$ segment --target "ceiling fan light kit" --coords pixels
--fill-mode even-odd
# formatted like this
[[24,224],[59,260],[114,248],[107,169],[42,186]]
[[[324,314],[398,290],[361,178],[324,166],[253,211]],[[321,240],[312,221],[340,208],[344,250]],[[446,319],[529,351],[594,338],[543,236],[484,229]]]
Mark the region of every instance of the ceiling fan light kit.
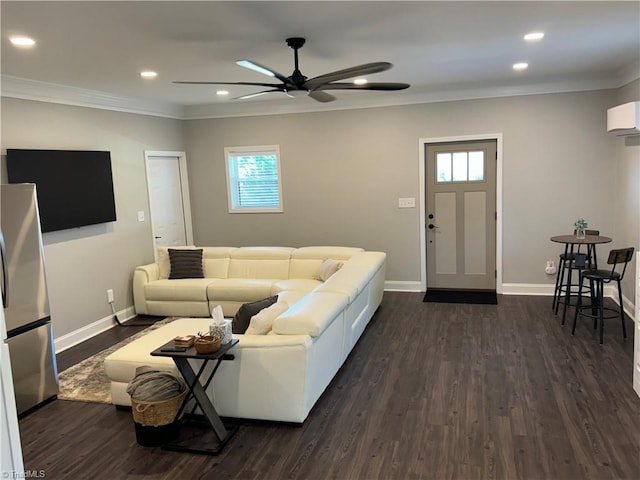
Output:
[[272,78],[276,78],[280,83],[246,82],[181,81],[176,81],[172,83],[185,84],[218,85],[237,85],[267,87],[267,89],[241,96],[234,99],[247,99],[269,93],[283,93],[291,97],[307,95],[317,101],[324,103],[333,101],[337,98],[325,91],[328,90],[355,90],[394,91],[409,88],[410,84],[404,83],[380,82],[339,82],[346,79],[385,71],[391,68],[392,64],[388,62],[375,62],[356,66],[332,72],[309,79],[303,75],[299,68],[298,50],[305,44],[306,39],[301,37],[291,37],[286,39],[287,45],[294,50],[294,72],[288,77],[270,68],[247,59],[239,60],[235,64]]

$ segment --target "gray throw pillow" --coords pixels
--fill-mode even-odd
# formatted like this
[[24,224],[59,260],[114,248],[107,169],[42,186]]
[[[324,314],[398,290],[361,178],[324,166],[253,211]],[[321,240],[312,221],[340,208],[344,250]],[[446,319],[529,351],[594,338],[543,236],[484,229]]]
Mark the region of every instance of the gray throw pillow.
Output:
[[277,302],[279,296],[275,295],[258,301],[243,304],[239,309],[233,319],[232,324],[232,333],[237,334],[244,334],[249,326],[251,318],[265,308],[266,308]]
[[173,249],[169,248],[168,250],[170,263],[170,272],[169,279],[200,278],[204,278],[203,267],[203,249]]

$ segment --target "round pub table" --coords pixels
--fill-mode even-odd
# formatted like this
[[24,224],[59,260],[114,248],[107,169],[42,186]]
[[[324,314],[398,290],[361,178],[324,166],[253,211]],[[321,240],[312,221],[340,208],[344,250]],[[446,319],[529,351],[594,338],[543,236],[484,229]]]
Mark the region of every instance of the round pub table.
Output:
[[[597,235],[587,235],[583,238],[579,238],[574,234],[562,235],[550,237],[552,242],[565,244],[564,259],[558,266],[558,273],[554,293],[553,306],[554,312],[557,316],[560,302],[564,304],[563,310],[562,323],[564,326],[565,322],[567,305],[570,304],[572,293],[572,286],[577,287],[577,284],[572,284],[572,278],[573,270],[577,268],[581,269],[587,266],[597,268],[596,244],[600,244],[609,243],[613,240],[609,237]],[[580,257],[576,258],[576,254],[580,253],[580,248],[583,244],[587,246],[587,252],[582,258],[582,263],[579,262]],[[578,296],[577,291],[572,296]]]

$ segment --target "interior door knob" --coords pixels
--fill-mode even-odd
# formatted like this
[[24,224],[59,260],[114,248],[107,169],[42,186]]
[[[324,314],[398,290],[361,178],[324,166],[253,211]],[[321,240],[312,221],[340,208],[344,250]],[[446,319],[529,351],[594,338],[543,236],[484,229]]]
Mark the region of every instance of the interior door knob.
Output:
[[435,225],[430,223],[429,225],[428,223],[428,228],[431,229],[437,228]]

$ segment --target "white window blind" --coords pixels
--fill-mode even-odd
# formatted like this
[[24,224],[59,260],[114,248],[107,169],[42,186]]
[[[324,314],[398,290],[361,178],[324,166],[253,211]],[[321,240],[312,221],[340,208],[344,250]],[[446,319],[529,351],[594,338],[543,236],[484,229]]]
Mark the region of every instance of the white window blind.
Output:
[[261,147],[231,147],[225,148],[229,205],[229,213],[283,212],[279,151],[278,146],[263,146]]

